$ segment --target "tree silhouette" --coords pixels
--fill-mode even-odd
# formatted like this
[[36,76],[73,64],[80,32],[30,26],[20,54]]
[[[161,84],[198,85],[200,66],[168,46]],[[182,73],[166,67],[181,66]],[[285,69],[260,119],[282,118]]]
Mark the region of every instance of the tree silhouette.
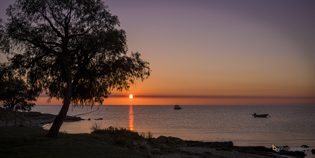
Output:
[[[138,79],[145,80],[150,74],[149,63],[140,59],[140,53],[131,53],[131,56],[127,56],[126,34],[125,31],[118,28],[120,24],[118,18],[110,13],[102,1],[98,0],[16,0],[16,2],[7,9],[7,14],[9,19],[4,28],[0,50],[8,54],[16,54],[9,60],[17,67],[23,67],[28,69],[28,78],[34,88],[44,90],[52,97],[63,100],[63,105],[52,126],[47,136],[52,137],[56,137],[61,126],[66,116],[70,103],[77,104],[94,104],[98,103],[102,104],[104,100],[114,88],[121,91],[124,89],[128,90],[131,85]],[[14,53],[18,48],[20,54]]]
[[[3,101],[3,107],[7,109],[14,112],[16,117],[16,112],[19,110],[26,111],[30,111],[33,106],[36,104],[31,101],[36,101],[36,97],[39,95],[40,91],[34,91],[25,81],[25,79],[23,75],[24,73],[22,72],[18,73],[14,71],[10,65],[3,63],[5,64],[0,64],[0,101]],[[16,123],[16,118],[15,119],[15,125]]]

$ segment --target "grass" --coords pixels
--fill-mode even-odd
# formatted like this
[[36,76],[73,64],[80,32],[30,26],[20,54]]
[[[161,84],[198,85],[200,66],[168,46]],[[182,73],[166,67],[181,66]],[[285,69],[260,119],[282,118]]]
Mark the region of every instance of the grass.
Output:
[[92,125],[91,130],[92,130],[91,134],[97,134],[110,135],[112,139],[113,143],[121,147],[126,147],[130,149],[134,149],[134,147],[133,142],[136,141],[147,139],[149,140],[153,138],[153,134],[150,132],[149,131],[146,135],[143,131],[140,135],[138,132],[132,131],[126,128],[119,128],[110,126],[110,127],[103,129],[101,129],[101,126],[96,123]]
[[[114,136],[111,134],[98,133],[90,134],[68,134],[60,133],[57,138],[49,138],[45,137],[46,131],[43,130],[25,127],[0,127],[0,158],[21,158],[19,157],[27,158],[42,158],[40,157],[53,158],[57,157],[60,158],[83,158],[92,157],[96,158],[100,157],[117,158],[123,157],[130,158],[144,158],[149,156],[133,150],[128,149],[129,147],[122,148],[121,145],[118,145],[120,140],[120,144],[129,144],[125,142],[129,142],[128,134],[121,134],[127,137]],[[126,132],[124,129],[120,132],[115,132],[120,134]]]
[[130,138],[136,140],[138,140],[142,138],[137,132],[131,131],[125,128],[119,128],[110,126],[110,127],[103,129],[95,128],[95,125],[93,125],[92,129],[94,128],[97,130],[94,130],[90,133],[95,134],[109,134],[114,136],[126,138]]
[[101,130],[101,126],[95,122],[92,126],[91,129],[92,131],[96,131]]
[[103,129],[101,129],[99,125],[95,124],[94,124],[91,129],[94,130],[90,133],[93,134],[109,135],[112,139],[112,142],[121,147],[126,147],[130,149],[133,149],[134,147],[133,142],[136,141],[143,139],[146,139],[137,133],[138,132],[131,131],[125,128],[119,128],[110,126],[110,127]]
[[149,130],[149,133],[148,131],[146,135],[143,131],[141,134],[142,138],[143,136],[144,138],[149,140],[153,138],[153,132],[152,134]]

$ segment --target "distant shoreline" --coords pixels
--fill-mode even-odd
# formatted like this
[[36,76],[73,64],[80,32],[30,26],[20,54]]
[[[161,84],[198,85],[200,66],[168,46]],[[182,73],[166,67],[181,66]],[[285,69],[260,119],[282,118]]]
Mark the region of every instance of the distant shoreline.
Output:
[[[18,110],[17,115],[17,126],[29,126],[34,127],[32,126],[41,127],[46,124],[52,123],[57,115],[51,114],[44,114],[40,112],[31,112],[33,111],[27,112],[19,112]],[[1,113],[0,122],[0,126],[14,126],[15,124],[15,119],[12,113],[1,107],[0,108],[0,115]],[[65,122],[71,122],[84,120],[80,117],[72,116],[66,116]]]

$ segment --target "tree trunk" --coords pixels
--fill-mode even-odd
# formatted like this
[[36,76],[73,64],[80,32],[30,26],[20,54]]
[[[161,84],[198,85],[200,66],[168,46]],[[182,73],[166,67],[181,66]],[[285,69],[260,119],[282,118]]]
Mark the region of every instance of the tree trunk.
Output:
[[14,111],[14,119],[15,117],[14,121],[14,125],[17,126],[17,114],[16,113],[18,112]]
[[6,125],[8,125],[8,123],[9,117],[8,119],[9,115],[7,110],[5,110],[5,114],[6,118],[5,117],[6,121]]
[[66,59],[63,62],[63,63],[65,67],[66,76],[67,84],[66,92],[65,97],[63,103],[63,105],[59,113],[56,117],[51,128],[46,136],[49,137],[57,137],[58,134],[61,126],[63,123],[66,117],[69,107],[71,99],[72,83],[71,68],[68,62],[66,61],[65,61]]

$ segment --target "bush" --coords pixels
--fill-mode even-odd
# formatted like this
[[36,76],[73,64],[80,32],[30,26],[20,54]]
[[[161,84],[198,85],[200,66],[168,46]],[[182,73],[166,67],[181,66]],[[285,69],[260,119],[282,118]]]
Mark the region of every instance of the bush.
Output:
[[126,147],[130,149],[132,149],[134,146],[132,142],[133,141],[128,140],[127,138],[121,137],[115,137],[114,140],[115,143],[121,147]]
[[120,128],[110,126],[110,127],[104,129],[100,129],[100,126],[96,124],[94,124],[91,129],[94,130],[90,133],[95,134],[109,134],[117,137],[128,138],[135,140],[138,140],[142,138],[138,133],[139,132],[135,132],[122,127]]
[[149,132],[147,132],[147,135],[145,132],[141,132],[140,135],[142,138],[148,139],[152,139],[153,137],[153,132],[152,134],[149,130]]
[[95,122],[90,129],[94,132],[97,131],[101,130],[101,126]]

